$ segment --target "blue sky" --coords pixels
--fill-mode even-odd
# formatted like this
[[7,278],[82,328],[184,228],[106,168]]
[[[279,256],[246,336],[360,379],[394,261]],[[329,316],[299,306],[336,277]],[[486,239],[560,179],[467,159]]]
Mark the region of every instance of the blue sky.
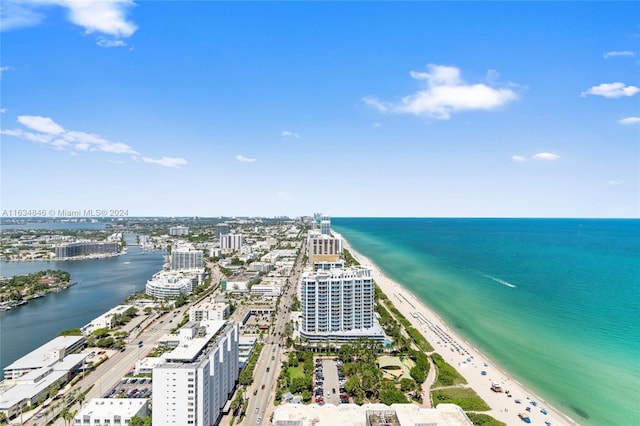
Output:
[[213,2],[6,0],[1,4],[1,210],[126,209],[130,216],[299,216],[321,211],[333,216],[640,217],[640,15],[636,2],[591,2]]

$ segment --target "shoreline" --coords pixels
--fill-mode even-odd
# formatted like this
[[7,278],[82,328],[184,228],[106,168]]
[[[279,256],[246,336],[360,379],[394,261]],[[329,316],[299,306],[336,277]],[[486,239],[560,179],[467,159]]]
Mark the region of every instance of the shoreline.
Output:
[[[375,282],[383,293],[392,301],[394,305],[405,317],[429,342],[439,354],[467,380],[468,384],[492,409],[485,413],[509,425],[524,423],[517,415],[523,411],[529,415],[532,424],[544,425],[547,420],[553,425],[573,426],[579,424],[567,415],[553,406],[501,369],[454,330],[435,312],[403,286],[389,278],[369,259],[354,249],[345,238],[338,234],[343,241],[344,246],[362,266],[372,269]],[[495,392],[491,390],[492,383],[500,383],[504,390],[508,390],[512,397],[503,392]],[[541,412],[542,407],[547,410],[546,415]],[[486,371],[486,375],[482,375],[481,371]],[[531,401],[536,401],[535,407]],[[515,403],[518,399],[522,403]],[[525,410],[530,407],[530,412]]]

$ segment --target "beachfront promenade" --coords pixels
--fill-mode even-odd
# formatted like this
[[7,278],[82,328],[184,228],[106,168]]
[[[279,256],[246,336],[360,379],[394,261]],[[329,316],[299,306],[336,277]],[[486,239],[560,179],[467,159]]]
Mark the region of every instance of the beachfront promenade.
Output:
[[[370,268],[374,271],[374,279],[379,288],[393,302],[396,307],[427,340],[431,343],[435,350],[467,380],[468,384],[492,408],[487,414],[509,425],[523,423],[517,414],[527,412],[533,425],[543,425],[547,422],[552,425],[576,425],[574,421],[547,403],[541,398],[499,369],[486,357],[452,330],[432,311],[428,308],[411,293],[387,277],[367,258],[358,253],[344,240],[345,246],[359,262],[363,266]],[[502,387],[502,393],[491,390],[494,383]],[[525,411],[528,406],[530,411]],[[543,408],[547,413],[543,413]]]

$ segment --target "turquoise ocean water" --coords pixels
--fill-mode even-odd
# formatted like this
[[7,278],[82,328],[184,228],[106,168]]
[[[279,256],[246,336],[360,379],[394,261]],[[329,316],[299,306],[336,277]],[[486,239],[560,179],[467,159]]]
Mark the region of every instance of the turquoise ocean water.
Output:
[[388,276],[409,290],[495,363],[540,396],[583,425],[640,425],[640,220],[528,219],[486,219],[332,218],[332,227],[346,238],[355,250],[372,260]]

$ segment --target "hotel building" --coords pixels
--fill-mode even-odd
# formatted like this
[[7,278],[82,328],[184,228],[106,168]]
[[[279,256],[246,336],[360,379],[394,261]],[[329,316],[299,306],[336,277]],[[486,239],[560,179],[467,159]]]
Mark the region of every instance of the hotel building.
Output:
[[327,271],[306,272],[302,274],[299,290],[299,295],[302,311],[302,319],[300,335],[312,342],[323,342],[327,339],[340,343],[358,339],[362,337],[369,338],[382,342],[384,338],[384,333],[375,316],[374,309],[374,283],[371,269],[361,267],[351,268],[332,269]]
[[153,368],[153,400],[152,425],[157,426],[210,426],[218,424],[222,409],[232,395],[239,372],[239,325],[233,322],[215,321],[204,321],[200,322],[188,322],[179,331],[180,344],[172,351],[163,355],[167,362]]
[[323,261],[334,262],[338,261],[343,252],[343,242],[341,238],[332,237],[313,230],[309,231],[307,243],[308,245],[308,257],[311,266],[315,263]]
[[221,249],[225,250],[231,250],[236,251],[240,250],[243,244],[243,236],[240,234],[226,234],[220,236],[220,243]]
[[176,298],[181,294],[190,295],[195,287],[199,284],[202,274],[195,273],[191,274],[180,271],[160,271],[153,276],[151,280],[148,280],[145,289],[145,293],[150,296],[161,299],[172,298]]
[[87,241],[85,242],[78,242],[60,245],[55,248],[55,254],[57,259],[66,259],[79,256],[84,256],[98,254],[116,254],[119,250],[119,242],[107,242]]
[[181,270],[200,269],[204,267],[203,258],[203,252],[187,245],[180,245],[172,250],[170,263],[171,267],[171,270]]

